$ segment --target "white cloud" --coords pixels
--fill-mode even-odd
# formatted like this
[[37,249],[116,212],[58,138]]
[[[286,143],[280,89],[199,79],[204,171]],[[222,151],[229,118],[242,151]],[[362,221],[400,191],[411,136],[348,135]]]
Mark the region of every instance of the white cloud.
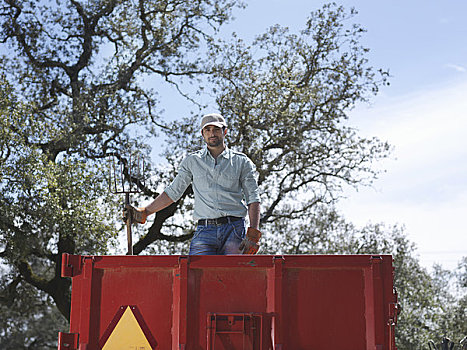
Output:
[[446,64],[446,67],[452,69],[456,70],[456,71],[461,73],[465,73],[467,70],[464,66],[453,64]]
[[467,226],[464,221],[467,214],[467,100],[467,81],[450,86],[416,93],[394,101],[384,97],[377,100],[372,108],[361,108],[355,111],[353,119],[364,135],[375,135],[395,146],[395,156],[397,160],[383,162],[387,171],[375,184],[375,189],[364,189],[356,193],[349,193],[350,198],[342,203],[341,207],[347,217],[358,224],[383,221],[389,224],[399,223],[406,225],[408,236],[419,248],[421,262],[427,267],[436,261],[449,268],[454,268],[458,259],[463,256],[467,256]]

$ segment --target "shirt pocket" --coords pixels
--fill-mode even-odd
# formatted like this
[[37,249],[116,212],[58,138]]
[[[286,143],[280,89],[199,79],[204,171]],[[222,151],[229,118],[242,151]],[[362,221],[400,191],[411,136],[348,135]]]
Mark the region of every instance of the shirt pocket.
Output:
[[199,172],[193,176],[193,185],[196,190],[201,191],[207,191],[212,190],[213,184],[214,184],[214,180],[212,174],[209,173],[209,171],[202,171],[204,172]]
[[238,192],[240,188],[240,183],[239,176],[236,176],[232,174],[226,173],[220,173],[218,177],[218,183],[221,188],[230,191],[234,192]]

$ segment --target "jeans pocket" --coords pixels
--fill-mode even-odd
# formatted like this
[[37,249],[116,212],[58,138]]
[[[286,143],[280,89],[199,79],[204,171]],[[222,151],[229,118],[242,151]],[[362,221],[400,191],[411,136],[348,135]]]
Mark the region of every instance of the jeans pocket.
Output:
[[207,227],[203,225],[198,225],[196,229],[192,238],[192,239],[196,239],[202,231],[204,231]]
[[232,222],[231,224],[233,228],[234,233],[237,239],[242,240],[244,239],[246,231],[245,226],[244,220],[240,220],[238,221]]

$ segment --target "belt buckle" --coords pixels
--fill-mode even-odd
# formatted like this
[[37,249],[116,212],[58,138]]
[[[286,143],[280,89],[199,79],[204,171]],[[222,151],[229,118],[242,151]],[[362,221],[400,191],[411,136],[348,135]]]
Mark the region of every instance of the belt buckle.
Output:
[[222,217],[218,217],[220,218],[208,219],[208,220],[212,225],[219,226],[224,224],[223,220],[225,219]]
[[218,224],[218,223],[217,219],[205,219],[203,220],[206,226],[211,225],[217,226]]

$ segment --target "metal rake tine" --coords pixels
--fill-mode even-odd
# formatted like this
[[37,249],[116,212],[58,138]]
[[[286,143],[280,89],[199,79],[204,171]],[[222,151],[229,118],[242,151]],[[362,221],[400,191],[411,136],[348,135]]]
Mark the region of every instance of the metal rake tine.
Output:
[[[140,181],[141,181],[143,186],[147,185],[146,184],[144,176],[145,172],[145,166],[144,159],[145,158],[141,157],[142,173],[140,175]],[[142,182],[141,180],[142,178]]]
[[114,193],[138,193],[142,192],[139,186],[145,186],[145,181],[144,177],[145,167],[144,157],[138,154],[129,155],[128,159],[122,158],[120,159],[113,156],[109,161],[109,190]]
[[130,152],[129,156],[128,165],[128,172],[129,188],[128,192],[131,193],[132,187],[132,156]]
[[117,172],[118,162],[116,165],[114,161],[114,179],[115,189],[118,194],[119,190],[118,184],[118,180],[117,176],[118,178]]
[[136,156],[136,175],[135,175],[137,179],[140,179],[141,175],[140,168],[140,156],[138,153]]
[[144,187],[144,159],[142,156],[141,158],[139,154],[137,156],[137,165],[136,163],[137,171],[137,178],[138,182],[142,184]]
[[113,178],[115,193],[118,193],[117,175],[117,172],[115,162],[115,158],[113,155],[112,160],[113,174],[114,174]]
[[121,185],[122,183],[122,191],[123,193],[127,192],[125,190],[125,184],[124,169],[124,165],[122,161],[120,164],[120,165]]
[[109,191],[113,193],[118,193],[117,188],[116,178],[115,159],[113,155],[109,158],[108,165],[109,163]]
[[109,175],[108,182],[109,192],[113,192],[112,189],[112,162],[110,158],[108,160],[108,165]]

